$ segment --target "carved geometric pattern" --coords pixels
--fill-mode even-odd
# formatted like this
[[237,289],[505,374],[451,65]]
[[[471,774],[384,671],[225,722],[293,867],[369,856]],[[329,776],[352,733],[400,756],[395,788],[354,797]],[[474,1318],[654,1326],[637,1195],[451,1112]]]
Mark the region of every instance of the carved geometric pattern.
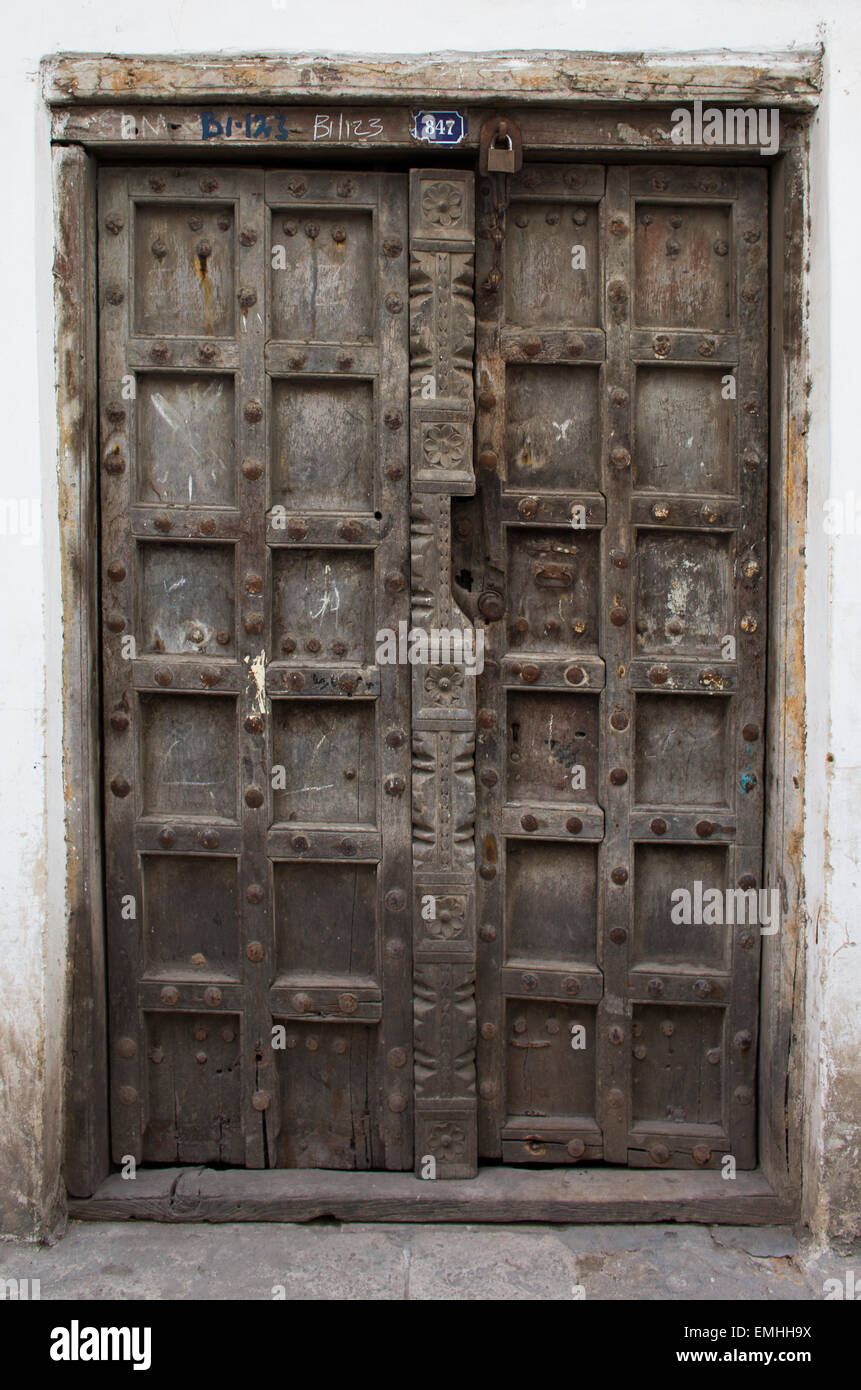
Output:
[[476,1076],[474,1051],[476,1028],[476,1015],[474,991],[474,973],[471,964],[418,964],[414,978],[415,1001],[414,1006],[415,1028],[414,1037],[415,1081],[417,1097],[470,1097],[475,1095]]
[[[439,649],[427,664],[413,667],[413,864],[420,872],[415,882],[414,927],[415,951],[414,1012],[417,1172],[425,1155],[434,1156],[437,1177],[466,1177],[476,1172],[474,947],[475,675],[458,655]],[[472,458],[474,312],[473,307],[473,175],[420,169],[411,174],[410,312],[410,403],[412,606],[413,626],[461,633],[471,625],[451,596],[451,496],[474,494]],[[430,894],[435,915],[428,917],[420,908]],[[432,1097],[433,1113],[421,1109]]]

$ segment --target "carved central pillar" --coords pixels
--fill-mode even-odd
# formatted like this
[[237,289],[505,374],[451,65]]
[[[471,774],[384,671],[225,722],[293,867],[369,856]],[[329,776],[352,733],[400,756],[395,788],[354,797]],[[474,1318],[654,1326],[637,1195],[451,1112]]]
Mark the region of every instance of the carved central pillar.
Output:
[[451,497],[475,493],[472,457],[474,317],[474,177],[468,172],[420,169],[410,173],[410,230],[412,624],[440,642],[439,651],[430,640],[429,659],[413,666],[413,768],[415,1148],[416,1174],[441,1178],[473,1177],[477,1170],[475,1044],[474,779],[475,676],[463,660],[462,637],[472,626],[453,598],[451,582]]

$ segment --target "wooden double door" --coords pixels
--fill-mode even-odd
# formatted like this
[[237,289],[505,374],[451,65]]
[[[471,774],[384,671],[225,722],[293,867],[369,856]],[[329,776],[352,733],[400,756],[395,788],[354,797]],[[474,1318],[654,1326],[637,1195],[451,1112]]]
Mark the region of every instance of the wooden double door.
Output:
[[[416,1170],[422,1177],[472,1177],[480,1161],[716,1168],[754,1165],[759,924],[673,920],[676,890],[746,894],[760,888],[766,561],[765,176],[743,168],[529,164],[511,178],[436,167],[404,173],[160,166],[103,170],[99,198],[104,754],[112,1139],[115,1162]],[[469,634],[484,662],[465,664],[444,634]]]

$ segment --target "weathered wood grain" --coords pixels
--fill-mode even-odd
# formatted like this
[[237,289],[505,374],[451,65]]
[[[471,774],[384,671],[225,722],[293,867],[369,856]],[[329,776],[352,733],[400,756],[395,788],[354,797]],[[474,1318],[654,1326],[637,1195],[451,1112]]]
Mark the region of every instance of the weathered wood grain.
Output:
[[719,1173],[585,1170],[542,1170],[492,1167],[480,1169],[476,1178],[437,1183],[395,1173],[344,1173],[315,1170],[280,1170],[261,1173],[172,1168],[154,1174],[143,1171],[134,1185],[114,1176],[101,1185],[92,1199],[70,1201],[70,1217],[83,1220],[159,1220],[171,1222],[308,1221],[323,1218],[347,1221],[474,1222],[547,1221],[569,1223],[656,1221],[764,1225],[793,1219],[793,1207],[777,1198],[761,1172],[740,1172],[733,1183],[724,1182]]
[[60,103],[87,101],[113,102],[212,99],[233,95],[284,101],[318,99],[445,99],[497,101],[527,94],[533,102],[568,100],[600,102],[706,100],[744,103],[759,101],[807,110],[815,104],[822,84],[822,52],[818,49],[739,55],[726,51],[707,54],[620,54],[615,56],[555,51],[512,53],[393,55],[357,59],[349,55],[231,56],[212,55],[120,56],[89,54],[57,54],[42,61],[42,82],[45,101]]

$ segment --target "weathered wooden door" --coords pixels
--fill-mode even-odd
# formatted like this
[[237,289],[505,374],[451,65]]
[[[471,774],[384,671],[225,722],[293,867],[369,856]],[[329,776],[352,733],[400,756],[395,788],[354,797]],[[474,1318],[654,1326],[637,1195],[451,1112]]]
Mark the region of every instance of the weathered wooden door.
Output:
[[404,175],[167,168],[104,171],[99,188],[105,755],[113,1149],[115,1160],[400,1169],[412,1164],[411,963],[401,926],[410,893],[409,671],[375,664],[375,630],[408,618],[407,184]]
[[755,1162],[754,1081],[760,924],[675,924],[673,893],[758,889],[761,869],[766,532],[766,201],[764,172],[740,169],[527,165],[507,190],[490,178],[481,185],[477,275],[478,499],[455,505],[453,564],[487,623],[488,658],[477,696],[477,975],[479,1155],[516,1163],[602,1160],[636,1166],[720,1167],[724,1154],[749,1167]]
[[[744,895],[760,885],[766,568],[765,181],[753,169],[547,164],[480,182],[477,231],[472,173],[424,168],[405,174],[159,168],[105,171],[99,191],[106,844],[114,1155],[155,1162],[418,1170],[425,1177],[471,1176],[479,1161],[720,1167],[755,1163],[754,1085],[760,928]],[[410,628],[428,634],[484,630],[484,668],[478,676],[444,655],[383,662],[377,638]],[[721,897],[721,920],[673,921],[676,892]]]

